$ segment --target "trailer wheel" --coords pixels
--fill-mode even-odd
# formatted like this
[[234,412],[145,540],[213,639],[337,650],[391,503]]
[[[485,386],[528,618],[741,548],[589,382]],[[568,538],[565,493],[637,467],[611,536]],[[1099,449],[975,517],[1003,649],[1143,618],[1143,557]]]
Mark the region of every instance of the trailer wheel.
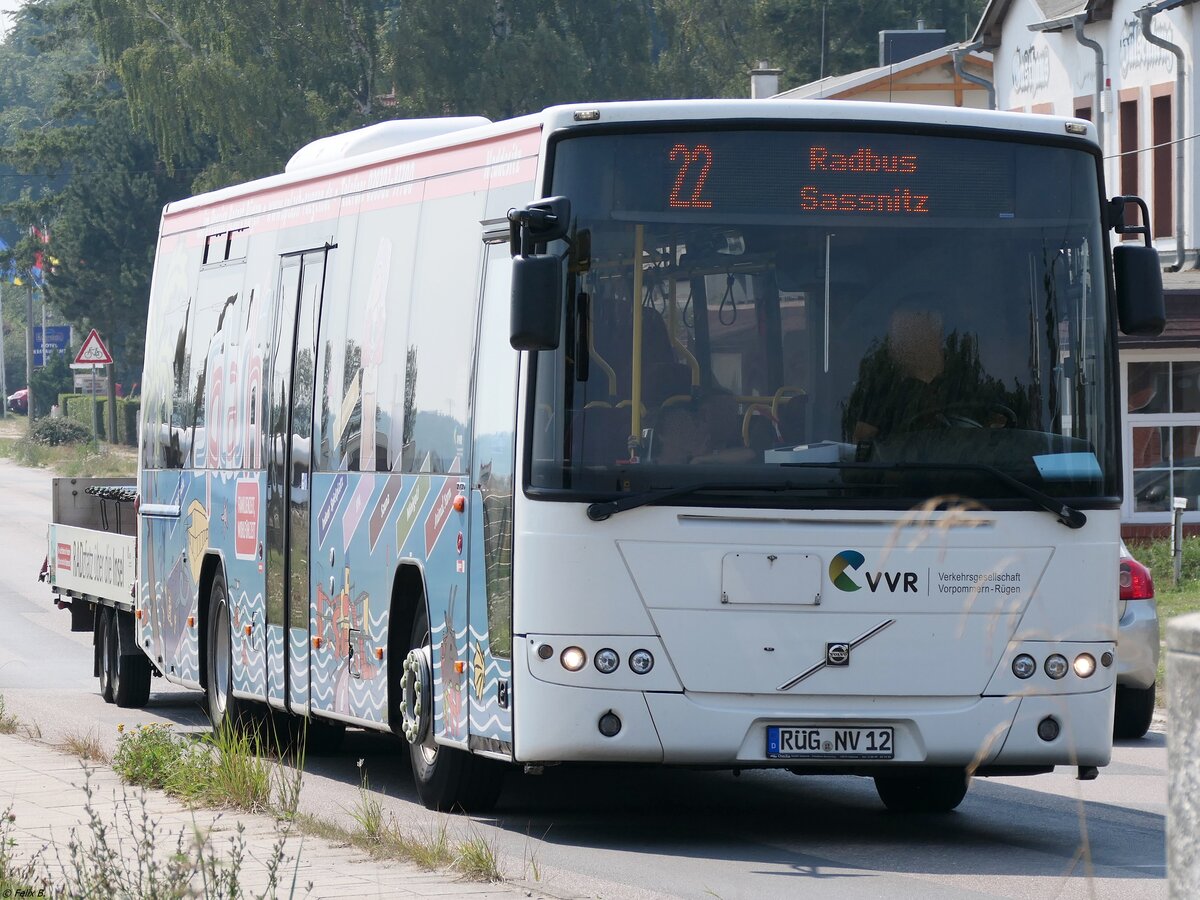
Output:
[[219,570],[214,577],[210,593],[208,622],[206,698],[209,716],[215,734],[231,728],[240,730],[252,725],[254,717],[253,704],[232,695],[232,629],[227,592],[223,573]]
[[112,646],[114,637],[110,624],[112,620],[112,612],[106,607],[100,607],[98,614],[96,633],[100,693],[105,702],[110,703],[114,702],[113,685],[113,662],[115,654]]
[[946,813],[955,809],[965,797],[970,780],[966,772],[960,769],[934,769],[926,771],[901,772],[894,775],[882,775],[874,777],[877,793],[889,811],[899,813]]
[[111,667],[111,678],[113,699],[117,706],[124,708],[140,708],[146,705],[150,695],[151,672],[149,659],[140,652],[130,655],[123,655],[120,648],[119,631],[119,617],[128,614],[113,610],[109,620],[110,640],[113,656]]
[[[418,795],[427,809],[449,811],[486,811],[495,805],[502,787],[504,771],[500,763],[458,749],[437,744],[434,739],[432,702],[424,708],[414,697],[429,696],[430,687],[411,683],[423,667],[406,665],[403,681],[406,704],[406,718],[415,717],[421,723],[407,728],[411,766]],[[418,605],[410,642],[410,659],[428,662],[432,653],[430,632],[423,600]]]

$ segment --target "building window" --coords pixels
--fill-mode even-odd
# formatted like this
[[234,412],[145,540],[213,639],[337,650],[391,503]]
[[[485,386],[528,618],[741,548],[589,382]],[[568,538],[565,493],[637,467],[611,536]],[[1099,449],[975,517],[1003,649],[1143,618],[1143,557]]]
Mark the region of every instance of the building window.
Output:
[[1172,162],[1174,147],[1169,143],[1172,139],[1172,99],[1170,95],[1152,97],[1152,159],[1153,169],[1152,224],[1154,238],[1173,235]]
[[[1139,135],[1138,102],[1136,97],[1128,100],[1122,99],[1119,106],[1120,152],[1120,182],[1122,195],[1139,195]],[[1139,212],[1134,204],[1127,204],[1125,211],[1125,225],[1142,224],[1138,222]],[[1123,239],[1139,238],[1137,234],[1126,234]]]
[[1177,360],[1130,361],[1127,365],[1127,404],[1130,440],[1131,499],[1133,513],[1162,513],[1170,510],[1173,496],[1187,497],[1189,510],[1200,509],[1200,360]]

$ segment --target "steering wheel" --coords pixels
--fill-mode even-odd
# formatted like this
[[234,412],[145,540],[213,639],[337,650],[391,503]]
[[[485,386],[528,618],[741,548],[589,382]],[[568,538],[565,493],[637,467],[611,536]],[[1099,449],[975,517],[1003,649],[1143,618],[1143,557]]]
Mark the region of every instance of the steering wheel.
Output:
[[[911,416],[898,425],[895,431],[900,432],[938,428],[993,428],[1000,427],[1008,429],[1017,427],[1017,415],[1012,409],[1001,403],[989,401],[960,401],[926,409]],[[964,415],[962,410],[968,410],[985,413],[982,418]],[[997,420],[1003,420],[1001,425]]]

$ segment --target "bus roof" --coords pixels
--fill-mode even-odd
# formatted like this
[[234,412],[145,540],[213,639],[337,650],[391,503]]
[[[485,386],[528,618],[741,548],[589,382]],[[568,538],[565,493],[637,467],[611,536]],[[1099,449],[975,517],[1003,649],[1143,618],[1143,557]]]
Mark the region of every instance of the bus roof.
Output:
[[[507,136],[540,130],[547,134],[566,128],[610,127],[615,123],[661,123],[703,121],[809,121],[929,125],[1009,131],[1015,134],[1063,136],[1070,122],[1072,135],[1096,142],[1095,127],[1086,120],[1039,115],[926,105],[827,100],[663,100],[565,104],[551,107],[539,113],[493,123],[478,119],[481,124],[413,140],[404,140],[405,129],[396,129],[397,142],[380,148],[379,141],[363,141],[369,151],[320,161],[297,169],[169,203],[163,210],[164,227],[172,216],[312,182],[385,163],[425,156],[443,150],[502,140]],[[417,128],[406,133],[422,133]],[[342,143],[353,147],[353,140]]]

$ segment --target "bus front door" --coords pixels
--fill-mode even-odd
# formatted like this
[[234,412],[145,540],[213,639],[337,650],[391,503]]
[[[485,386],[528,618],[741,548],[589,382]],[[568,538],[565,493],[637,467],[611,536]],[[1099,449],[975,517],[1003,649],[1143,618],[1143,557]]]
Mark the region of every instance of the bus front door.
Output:
[[323,292],[328,246],[317,250],[281,257],[278,296],[270,365],[266,505],[266,553],[268,698],[273,706],[306,715],[310,701],[310,543],[313,410],[315,391],[316,324]]

